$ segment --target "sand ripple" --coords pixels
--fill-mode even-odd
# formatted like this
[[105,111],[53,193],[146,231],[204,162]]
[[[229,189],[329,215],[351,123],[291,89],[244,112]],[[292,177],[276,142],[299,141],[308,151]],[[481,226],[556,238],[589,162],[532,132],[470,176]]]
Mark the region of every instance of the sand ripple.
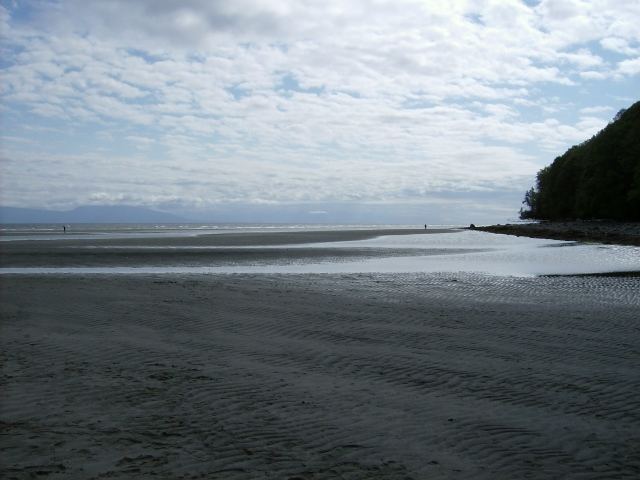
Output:
[[636,365],[640,351],[640,277],[563,277],[514,278],[460,275],[259,275],[159,277],[13,277],[2,283],[2,380],[0,473],[6,478],[131,478],[136,477],[245,479],[568,478],[638,478],[640,474],[640,376]]

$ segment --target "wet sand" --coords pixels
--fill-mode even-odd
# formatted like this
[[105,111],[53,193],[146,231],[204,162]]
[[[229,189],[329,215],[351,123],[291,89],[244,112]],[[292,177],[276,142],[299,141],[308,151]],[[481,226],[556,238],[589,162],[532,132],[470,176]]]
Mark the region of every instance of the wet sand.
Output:
[[[376,230],[312,231],[286,232],[228,233],[182,237],[155,237],[105,238],[46,240],[21,240],[0,242],[0,267],[38,267],[85,266],[90,267],[135,265],[139,266],[254,265],[327,261],[352,261],[358,259],[378,257],[411,256],[416,255],[416,249],[348,248],[340,249],[316,247],[308,248],[298,246],[319,243],[364,240],[384,235],[408,235],[446,233],[456,231],[441,229],[388,229]],[[423,255],[439,253],[422,251]]]
[[1,276],[2,354],[0,477],[7,478],[128,478],[311,479],[344,478],[354,479],[637,478],[640,474],[640,375],[637,368],[640,348],[640,277],[557,277],[513,278],[463,274],[401,275],[348,275],[99,276]]

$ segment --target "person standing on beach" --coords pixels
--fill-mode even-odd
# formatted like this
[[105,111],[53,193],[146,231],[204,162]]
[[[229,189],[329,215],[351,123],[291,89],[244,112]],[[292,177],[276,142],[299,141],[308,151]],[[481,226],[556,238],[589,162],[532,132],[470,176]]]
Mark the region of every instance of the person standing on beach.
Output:
[[425,230],[427,230],[427,224],[425,224],[424,227]]

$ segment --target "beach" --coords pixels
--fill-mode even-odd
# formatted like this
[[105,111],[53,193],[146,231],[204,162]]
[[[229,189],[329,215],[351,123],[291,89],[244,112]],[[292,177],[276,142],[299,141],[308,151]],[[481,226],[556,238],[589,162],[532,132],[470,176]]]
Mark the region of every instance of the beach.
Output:
[[[637,367],[639,344],[640,279],[638,275],[506,276],[448,272],[444,273],[85,275],[1,275],[2,372],[0,474],[4,478],[95,478],[354,479],[637,478],[640,474],[640,378]],[[16,252],[29,246],[15,243]]]
[[607,244],[629,245],[640,246],[640,222],[623,222],[596,220],[576,220],[574,221],[544,221],[532,223],[524,223],[473,227],[478,230],[492,233],[541,238],[589,242],[599,242]]
[[37,236],[27,240],[0,242],[0,267],[16,267],[125,266],[129,265],[144,266],[177,266],[259,264],[280,264],[284,262],[310,262],[324,259],[330,261],[387,256],[410,256],[416,253],[411,249],[374,249],[350,248],[337,250],[319,247],[305,248],[309,244],[326,244],[330,242],[351,242],[385,236],[431,235],[456,231],[451,229],[362,229],[362,230],[224,233],[187,236],[173,236],[109,238],[94,236],[75,238],[70,234],[68,238],[58,235],[55,240],[39,240]]
[[245,0],[2,0],[0,12],[0,480],[640,480],[640,27],[640,0],[343,1]]

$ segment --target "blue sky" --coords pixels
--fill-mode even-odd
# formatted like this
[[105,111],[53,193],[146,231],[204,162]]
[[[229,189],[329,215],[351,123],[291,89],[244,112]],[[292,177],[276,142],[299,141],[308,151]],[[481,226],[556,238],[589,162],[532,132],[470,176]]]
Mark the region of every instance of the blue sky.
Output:
[[618,110],[638,101],[640,73],[640,2],[619,0],[488,1],[280,1],[256,0],[171,2],[163,0],[85,2],[80,0],[24,1],[2,1],[0,9],[2,97],[1,182],[0,203],[5,206],[62,209],[91,204],[138,205],[196,215],[215,214],[228,219],[280,221],[294,220],[457,223],[502,221],[515,216],[524,191],[532,184],[536,172],[569,147],[590,137],[606,125]]

